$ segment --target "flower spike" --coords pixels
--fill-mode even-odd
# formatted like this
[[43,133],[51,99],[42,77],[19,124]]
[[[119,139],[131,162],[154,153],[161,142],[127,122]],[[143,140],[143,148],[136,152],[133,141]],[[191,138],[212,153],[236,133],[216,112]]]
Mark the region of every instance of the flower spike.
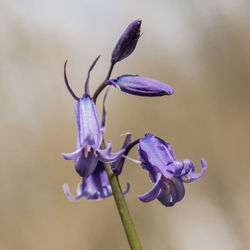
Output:
[[68,90],[74,99],[78,101],[80,98],[75,95],[70,86],[68,82],[66,71],[66,68],[68,60],[66,60],[64,66],[64,77],[65,83],[67,87]]

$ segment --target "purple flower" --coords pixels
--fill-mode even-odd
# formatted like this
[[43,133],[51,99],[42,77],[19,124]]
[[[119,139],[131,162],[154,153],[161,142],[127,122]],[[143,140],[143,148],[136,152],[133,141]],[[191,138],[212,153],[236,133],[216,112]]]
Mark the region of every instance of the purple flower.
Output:
[[161,82],[150,78],[146,78],[141,76],[135,75],[123,75],[115,79],[109,80],[109,84],[113,85],[118,88],[122,91],[131,94],[141,96],[147,96],[151,97],[156,96],[171,95],[175,92],[174,91],[173,87]]
[[94,66],[99,57],[98,57],[91,66],[88,75],[85,86],[85,93],[82,98],[78,98],[73,92],[70,87],[66,75],[66,62],[65,65],[65,82],[69,91],[73,97],[77,100],[75,107],[76,118],[78,130],[76,149],[73,153],[62,154],[63,158],[67,160],[74,160],[76,172],[82,177],[87,177],[91,175],[94,171],[97,165],[98,161],[109,163],[116,161],[123,154],[124,150],[123,148],[118,152],[113,154],[111,153],[112,147],[111,142],[109,141],[106,149],[101,149],[102,138],[102,134],[104,130],[105,122],[105,113],[106,115],[104,104],[106,98],[105,94],[103,105],[103,111],[102,126],[100,126],[97,113],[96,107],[93,101],[89,95],[89,87],[88,85],[90,72]]
[[130,55],[134,50],[136,46],[138,40],[140,36],[140,34],[141,20],[137,19],[130,23],[119,39],[112,53],[111,62],[113,64],[124,59]]
[[159,138],[152,134],[147,133],[144,138],[141,138],[139,142],[138,152],[140,156],[141,164],[142,168],[149,171],[149,175],[151,182],[155,184],[150,191],[145,194],[138,196],[139,199],[144,202],[148,202],[153,200],[157,198],[161,203],[167,207],[172,206],[177,202],[181,201],[185,194],[185,189],[183,183],[191,183],[200,179],[204,172],[207,167],[207,165],[204,159],[201,159],[202,171],[199,173],[195,173],[195,168],[193,162],[187,159],[179,161],[175,158],[173,150],[171,145]]
[[[76,201],[84,197],[88,200],[98,200],[106,198],[112,195],[112,189],[109,183],[108,177],[104,167],[103,163],[99,161],[97,165],[97,166],[92,174],[86,178],[83,178],[81,183],[78,184],[77,190],[77,194],[76,196],[72,196],[69,190],[69,186],[66,184],[63,185],[64,192],[69,199],[73,201]],[[127,189],[122,193],[124,194],[128,193],[130,186],[127,182]]]

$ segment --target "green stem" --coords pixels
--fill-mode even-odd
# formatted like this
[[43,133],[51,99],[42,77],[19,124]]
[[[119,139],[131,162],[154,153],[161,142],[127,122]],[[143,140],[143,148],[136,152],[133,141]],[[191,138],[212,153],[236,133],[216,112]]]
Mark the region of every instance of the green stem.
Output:
[[112,172],[109,165],[108,164],[104,164],[112,189],[116,205],[119,212],[122,223],[129,243],[131,250],[142,250],[142,248],[138,237],[130,214],[123,194],[120,185],[119,180],[117,175]]
[[105,79],[99,86],[95,92],[92,98],[94,102],[95,104],[96,102],[96,100],[98,96],[107,85],[108,87],[107,79],[108,81],[110,77],[113,70],[115,64],[113,62],[110,66],[110,68],[106,78]]

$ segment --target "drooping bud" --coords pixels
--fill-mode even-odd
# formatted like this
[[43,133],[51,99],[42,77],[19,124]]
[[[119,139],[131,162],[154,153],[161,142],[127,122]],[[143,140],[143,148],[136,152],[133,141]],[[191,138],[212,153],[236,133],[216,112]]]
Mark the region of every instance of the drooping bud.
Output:
[[134,50],[136,46],[138,40],[140,36],[141,19],[137,19],[130,23],[119,39],[112,53],[111,63],[114,64],[124,59],[130,55]]
[[156,96],[171,95],[174,93],[174,89],[171,86],[156,80],[155,79],[147,78],[137,75],[123,75],[115,79],[109,80],[109,83],[120,89],[122,91],[131,94],[141,96],[147,96],[152,97]]

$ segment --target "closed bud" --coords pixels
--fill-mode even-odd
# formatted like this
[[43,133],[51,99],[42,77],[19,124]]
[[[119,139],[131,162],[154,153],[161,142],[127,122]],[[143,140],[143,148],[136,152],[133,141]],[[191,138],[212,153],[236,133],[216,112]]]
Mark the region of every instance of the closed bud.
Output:
[[131,94],[141,96],[147,96],[152,97],[156,96],[171,95],[174,93],[174,88],[169,85],[161,82],[154,79],[142,77],[143,76],[133,75],[123,75],[115,79],[109,80],[109,84],[113,85],[118,88],[122,91]]
[[140,36],[141,19],[137,19],[128,25],[128,26],[119,39],[112,53],[111,63],[114,64],[124,59],[130,55],[134,50],[137,44],[137,42]]

